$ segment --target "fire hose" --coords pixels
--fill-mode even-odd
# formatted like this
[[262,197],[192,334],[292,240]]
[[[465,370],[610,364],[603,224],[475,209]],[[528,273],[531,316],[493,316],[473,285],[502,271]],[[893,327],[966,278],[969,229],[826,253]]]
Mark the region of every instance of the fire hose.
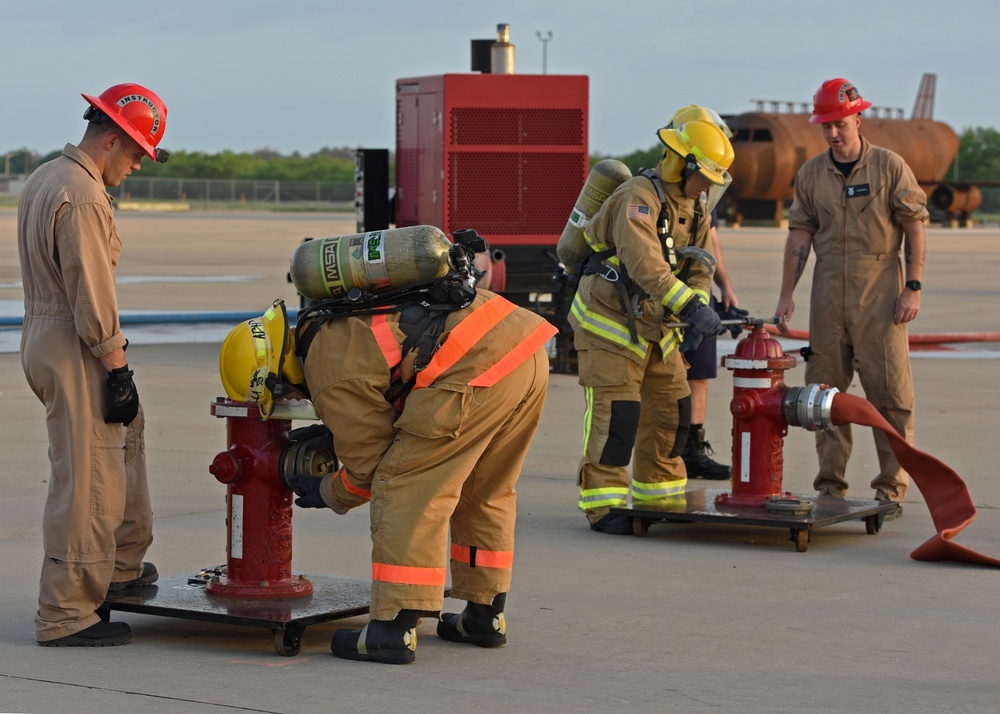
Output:
[[953,542],[954,538],[973,521],[977,513],[966,484],[954,470],[936,458],[918,450],[905,441],[869,402],[853,395],[838,393],[833,397],[831,415],[833,423],[837,425],[852,423],[879,429],[888,437],[892,449],[902,467],[907,471],[925,499],[937,533],[911,553],[912,559],[926,561],[949,561],[1000,566],[1000,560],[989,557]]
[[[916,346],[957,343],[1000,342],[1000,332],[966,332],[964,333],[943,333],[909,334],[908,340],[911,347]],[[789,329],[788,334],[782,334],[774,325],[768,325],[766,329],[771,335],[809,342],[809,331],[803,330]]]
[[[744,318],[744,324],[754,327],[749,336],[738,344],[736,354],[725,358],[722,363],[734,371],[734,398],[731,406],[734,416],[734,439],[779,443],[787,424],[814,430],[852,423],[881,430],[887,437],[899,463],[907,471],[925,499],[937,533],[910,554],[913,559],[929,561],[953,561],[1000,566],[1000,561],[954,543],[953,539],[975,519],[976,510],[966,484],[956,472],[944,463],[910,445],[868,401],[824,385],[809,385],[803,388],[785,387],[780,374],[795,363],[769,335],[774,319]],[[738,483],[736,466],[744,456],[734,445],[734,492],[725,496],[732,503],[752,502],[781,490],[781,460],[762,459],[758,449],[755,462],[747,465],[755,477],[749,484]],[[781,416],[777,410],[779,398],[781,403]]]

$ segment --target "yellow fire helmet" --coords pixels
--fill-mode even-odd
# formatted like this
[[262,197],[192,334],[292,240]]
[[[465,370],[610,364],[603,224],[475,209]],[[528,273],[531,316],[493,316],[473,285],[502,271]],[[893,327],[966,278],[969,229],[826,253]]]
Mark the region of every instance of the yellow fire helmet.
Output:
[[[658,136],[668,149],[682,158],[692,157],[697,166],[697,170],[713,184],[720,186],[727,184],[728,170],[734,158],[732,146],[724,131],[712,122],[699,120],[692,120],[680,126],[658,130]],[[664,180],[671,180],[664,176]]]
[[220,353],[220,375],[227,395],[233,400],[258,404],[262,418],[267,419],[273,412],[275,399],[285,397],[293,391],[304,392],[304,376],[300,360],[295,352],[294,333],[289,329],[286,308],[283,300],[277,299],[260,318],[251,318],[233,328],[224,340]]
[[691,104],[676,111],[667,126],[658,132],[682,126],[690,121],[705,121],[714,124],[721,129],[728,139],[733,139],[733,133],[723,119],[715,110],[701,105]]

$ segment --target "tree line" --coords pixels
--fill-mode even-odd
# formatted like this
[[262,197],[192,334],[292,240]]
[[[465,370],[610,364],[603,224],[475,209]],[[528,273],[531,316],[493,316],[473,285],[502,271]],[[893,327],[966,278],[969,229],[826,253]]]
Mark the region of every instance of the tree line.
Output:
[[[286,156],[269,149],[246,153],[227,151],[216,153],[173,151],[167,163],[143,162],[142,172],[144,176],[195,179],[265,180],[297,182],[327,181],[341,182],[354,180],[353,148],[347,147],[332,148],[326,147],[308,155],[296,153]],[[959,136],[960,149],[946,175],[949,181],[1000,181],[1000,132],[992,128],[977,127],[964,130]],[[42,157],[25,149],[6,152],[5,167],[12,174],[28,173],[40,164],[59,156],[62,150],[53,151]],[[647,149],[640,149],[623,156],[591,156],[591,165],[604,158],[618,158],[635,174],[641,167],[652,167],[658,162],[662,152],[662,146],[655,145]],[[984,192],[983,210],[994,212],[1000,210],[1000,191]]]

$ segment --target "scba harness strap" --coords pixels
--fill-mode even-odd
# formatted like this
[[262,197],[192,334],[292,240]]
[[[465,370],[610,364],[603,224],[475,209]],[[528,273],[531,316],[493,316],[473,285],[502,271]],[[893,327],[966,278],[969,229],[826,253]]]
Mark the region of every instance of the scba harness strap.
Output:
[[415,349],[416,353],[413,368],[414,372],[411,378],[404,382],[401,370],[395,369],[389,389],[384,396],[387,401],[394,404],[405,400],[414,387],[418,376],[428,365],[440,346],[440,338],[444,331],[446,320],[450,311],[432,310],[420,304],[406,305],[401,312],[399,325],[405,336],[401,351],[403,358]]
[[399,364],[390,364],[392,375],[390,386],[383,396],[391,404],[395,405],[404,401],[414,386],[418,375],[425,369],[440,346],[439,340],[444,331],[446,321],[449,313],[467,306],[463,304],[448,304],[410,303],[388,306],[366,306],[345,307],[341,302],[325,306],[320,302],[301,312],[296,337],[297,353],[304,363],[311,345],[324,322],[348,317],[385,316],[396,312],[400,313],[399,327],[405,335],[400,351],[401,358],[416,350],[413,366],[414,372],[411,378],[404,381]]
[[[625,311],[630,338],[633,344],[639,344],[639,340],[635,318],[640,314],[639,299],[645,299],[649,297],[630,277],[624,264],[619,261],[614,266],[604,262],[618,253],[615,247],[600,251],[592,251],[581,262],[575,272],[581,275],[596,274],[611,283],[619,294],[623,311]],[[638,174],[650,180],[654,187],[661,205],[657,220],[657,235],[659,236],[664,257],[670,266],[671,272],[677,269],[678,257],[672,238],[669,234],[666,200],[661,181],[652,171],[645,169]]]

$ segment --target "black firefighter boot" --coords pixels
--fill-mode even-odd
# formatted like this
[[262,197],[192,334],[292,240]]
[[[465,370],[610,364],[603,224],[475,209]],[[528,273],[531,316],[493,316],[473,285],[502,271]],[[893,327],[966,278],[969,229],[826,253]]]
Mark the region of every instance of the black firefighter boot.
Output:
[[375,661],[390,664],[404,664],[414,662],[417,639],[416,627],[421,617],[421,612],[414,610],[401,610],[392,621],[370,620],[366,626],[359,630],[340,630],[335,632],[331,644],[331,651],[335,656],[346,659],[365,661]]
[[710,480],[723,480],[731,478],[731,467],[721,464],[709,457],[715,454],[710,445],[705,439],[705,432],[703,426],[692,424],[688,439],[682,454],[682,458],[686,466],[689,478],[702,478]]
[[469,602],[462,613],[443,613],[437,628],[438,636],[449,641],[474,644],[486,648],[498,647],[506,644],[506,626],[503,612],[505,604],[506,593],[499,593],[493,600],[491,606]]

